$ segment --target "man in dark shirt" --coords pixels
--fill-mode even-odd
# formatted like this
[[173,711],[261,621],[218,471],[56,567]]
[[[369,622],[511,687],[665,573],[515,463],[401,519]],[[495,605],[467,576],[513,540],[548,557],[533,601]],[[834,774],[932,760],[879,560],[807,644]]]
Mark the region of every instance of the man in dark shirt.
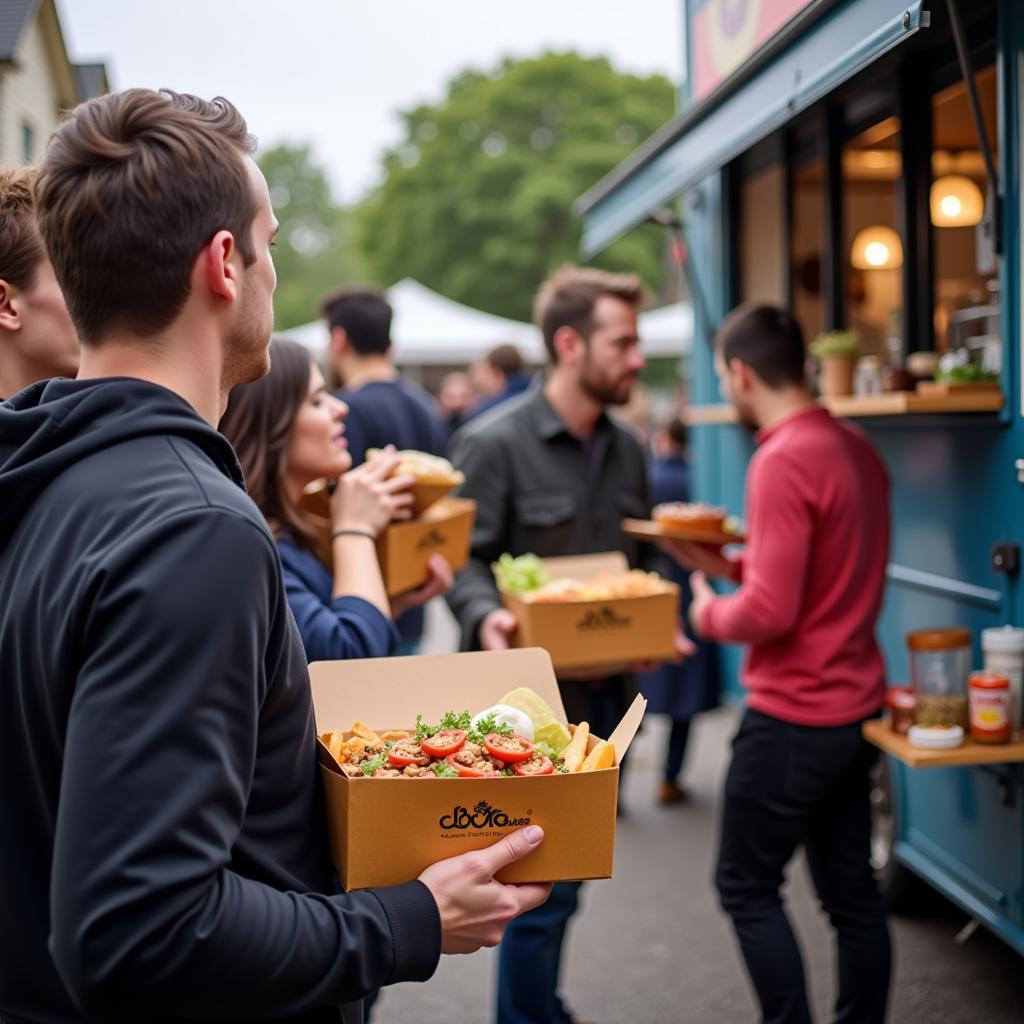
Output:
[[503,344],[495,347],[470,367],[470,377],[481,399],[468,418],[476,418],[528,389],[533,376],[525,367],[519,350],[512,344]]
[[[444,456],[448,445],[448,432],[437,411],[435,402],[426,391],[401,376],[392,361],[391,323],[393,311],[384,294],[377,289],[360,286],[339,289],[323,301],[321,311],[330,329],[329,358],[333,370],[342,386],[337,396],[349,407],[345,422],[346,438],[354,467],[364,463],[367,449],[393,445],[400,450],[416,450]],[[423,631],[424,611],[418,607],[405,612],[396,621],[401,637],[400,653],[412,654],[418,651]]]
[[0,406],[0,1015],[9,1024],[121,1020],[359,1022],[362,997],[384,984],[429,978],[441,954],[496,944],[506,920],[544,898],[546,886],[501,886],[492,875],[540,841],[526,828],[487,850],[437,863],[404,885],[348,894],[339,892],[330,862],[309,682],[301,640],[288,608],[273,538],[245,490],[236,457],[217,427],[232,387],[265,374],[276,279],[270,248],[277,226],[245,122],[229,102],[133,89],[87,102],[62,123],[48,149],[37,190],[41,233],[83,347],[79,379],[40,381]]
[[[464,648],[506,649],[517,622],[503,607],[489,566],[504,552],[550,556],[622,550],[632,564],[658,557],[621,532],[622,517],[646,517],[650,510],[644,451],[633,436],[607,416],[607,407],[626,403],[645,361],[640,349],[635,315],[644,290],[638,277],[566,266],[543,285],[536,300],[534,317],[543,334],[549,357],[547,379],[466,426],[453,438],[452,459],[467,477],[460,493],[478,502],[470,563],[457,579],[448,601],[461,625]],[[561,949],[566,927],[577,906],[580,883],[561,883],[545,906],[528,914],[508,929],[500,952],[497,1024],[564,1024],[572,1019],[557,993]],[[569,721],[587,721],[596,735],[607,736],[623,714],[633,677],[603,675],[598,671],[558,679]],[[680,651],[690,649],[680,631]]]

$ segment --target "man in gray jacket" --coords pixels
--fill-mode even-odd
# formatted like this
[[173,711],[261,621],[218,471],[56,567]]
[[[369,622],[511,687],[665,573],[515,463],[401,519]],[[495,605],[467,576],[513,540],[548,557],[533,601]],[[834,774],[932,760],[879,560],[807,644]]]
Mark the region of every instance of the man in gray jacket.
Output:
[[[592,269],[564,267],[539,289],[533,317],[542,331],[550,362],[545,380],[464,427],[455,435],[451,458],[467,477],[460,493],[478,502],[470,563],[457,579],[448,601],[461,625],[464,648],[506,649],[517,622],[502,606],[489,565],[504,552],[550,556],[621,550],[634,565],[657,557],[621,531],[622,517],[646,517],[650,511],[645,454],[637,439],[608,415],[607,408],[626,404],[645,361],[640,349],[636,313],[643,296],[643,285],[636,275],[615,275]],[[523,916],[508,929],[500,953],[497,1024],[564,1024],[572,1019],[557,993],[562,942],[568,921],[576,909],[580,883],[558,883],[546,905]],[[634,684],[631,676],[598,671],[559,676],[562,699],[570,722],[587,721],[596,735],[607,737],[623,713]],[[681,654],[690,647],[680,630],[677,638]]]

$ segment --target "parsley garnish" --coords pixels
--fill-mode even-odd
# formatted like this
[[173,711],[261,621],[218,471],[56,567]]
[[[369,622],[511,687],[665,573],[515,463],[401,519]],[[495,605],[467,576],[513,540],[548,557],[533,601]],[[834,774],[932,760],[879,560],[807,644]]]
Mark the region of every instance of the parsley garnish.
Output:
[[442,760],[435,763],[431,766],[434,773],[439,777],[449,778],[454,777],[458,777],[458,772],[446,761]]
[[449,711],[442,717],[440,729],[458,729],[468,731],[470,727],[471,716],[467,710],[459,714]]
[[490,733],[497,733],[501,735],[513,735],[513,729],[509,726],[496,720],[496,716],[492,713],[479,720],[468,734],[468,739],[474,743],[482,744],[486,735]]
[[372,776],[379,768],[383,767],[386,759],[386,754],[380,754],[362,762],[360,766],[362,772],[364,776]]

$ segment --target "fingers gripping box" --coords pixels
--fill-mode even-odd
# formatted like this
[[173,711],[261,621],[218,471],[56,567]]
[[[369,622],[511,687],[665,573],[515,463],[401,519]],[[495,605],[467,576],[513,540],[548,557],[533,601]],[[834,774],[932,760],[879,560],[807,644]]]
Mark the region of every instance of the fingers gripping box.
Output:
[[[472,500],[441,495],[430,497],[424,511],[414,519],[394,522],[381,534],[376,543],[377,555],[387,594],[391,597],[422,586],[430,577],[427,561],[433,554],[442,555],[456,572],[463,568],[468,560],[476,507]],[[320,524],[322,557],[330,565],[332,560],[330,536],[330,499],[323,481],[316,481],[303,495],[299,504],[303,511],[315,517],[315,521]],[[421,485],[422,492],[430,492],[430,485]],[[450,491],[450,487],[439,488],[441,492]],[[428,499],[421,496],[420,503]]]
[[[349,778],[339,771],[326,746],[318,740],[332,856],[346,890],[403,883],[415,878],[434,862],[488,846],[528,823],[545,829],[545,840],[536,851],[500,872],[499,880],[509,882],[580,880],[612,877],[619,766],[641,722],[647,702],[639,695],[608,739],[615,745],[615,762],[611,769],[530,777],[405,779],[401,778]],[[545,700],[564,724],[566,719],[550,659],[543,649],[313,663],[310,668],[317,733],[346,730],[357,720],[376,730],[413,729],[417,715],[436,723],[446,711],[482,711],[514,688],[527,685]],[[588,751],[600,740],[590,735]]]

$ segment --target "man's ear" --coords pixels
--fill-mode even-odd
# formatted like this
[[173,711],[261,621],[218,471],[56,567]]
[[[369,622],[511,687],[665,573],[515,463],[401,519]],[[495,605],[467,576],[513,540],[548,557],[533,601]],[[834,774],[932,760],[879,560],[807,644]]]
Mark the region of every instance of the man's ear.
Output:
[[0,328],[11,332],[20,330],[21,326],[19,295],[18,290],[4,280],[0,278]]
[[332,358],[340,358],[346,354],[350,347],[347,331],[342,327],[338,326],[330,327],[330,332],[329,353]]
[[566,362],[574,362],[578,354],[579,346],[585,343],[577,330],[568,326],[562,326],[557,329],[553,336],[553,346],[559,363]]
[[239,274],[233,258],[237,252],[234,238],[231,232],[224,230],[217,232],[201,252],[197,260],[196,269],[205,287],[214,295],[231,302],[237,300],[239,288]]
[[748,391],[753,383],[753,377],[750,368],[738,358],[734,358],[729,361],[729,371],[732,378],[734,389],[741,391]]

